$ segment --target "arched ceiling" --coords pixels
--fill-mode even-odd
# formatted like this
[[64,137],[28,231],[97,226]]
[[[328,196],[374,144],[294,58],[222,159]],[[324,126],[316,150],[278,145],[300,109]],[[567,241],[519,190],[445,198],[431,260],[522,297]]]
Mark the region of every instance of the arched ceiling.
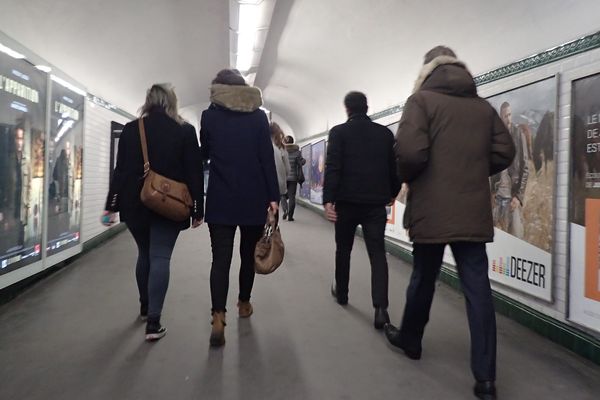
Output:
[[[255,82],[263,90],[266,106],[280,122],[299,138],[319,133],[345,120],[342,98],[349,90],[361,90],[367,94],[372,113],[403,102],[410,93],[424,53],[434,45],[443,44],[453,47],[475,75],[595,31],[599,30],[600,0],[506,0],[502,1],[460,0],[447,1],[399,0],[277,0]],[[102,1],[34,0],[0,0],[0,30],[57,66],[96,94],[134,114],[142,103],[146,87],[155,82],[170,82],[175,85],[186,116],[197,114],[208,104],[208,85],[217,71],[229,65],[229,0],[106,0]]]
[[152,83],[167,82],[175,85],[181,107],[208,102],[209,86],[217,71],[229,66],[229,3],[225,0],[112,0],[94,1],[48,0],[0,0],[0,30],[50,62],[81,83],[91,92],[115,104],[129,112],[135,113],[143,102],[146,90]]
[[376,112],[403,102],[410,94],[425,52],[436,45],[443,44],[452,47],[475,75],[595,31],[599,30],[600,1],[528,0],[481,1],[477,0],[430,1],[416,0],[381,0],[373,1],[351,0],[279,0],[275,8],[270,31],[256,79],[255,84],[263,89],[267,107],[287,119],[297,137],[305,137],[324,131],[345,120],[343,97],[350,90],[364,91],[369,98],[370,112]]

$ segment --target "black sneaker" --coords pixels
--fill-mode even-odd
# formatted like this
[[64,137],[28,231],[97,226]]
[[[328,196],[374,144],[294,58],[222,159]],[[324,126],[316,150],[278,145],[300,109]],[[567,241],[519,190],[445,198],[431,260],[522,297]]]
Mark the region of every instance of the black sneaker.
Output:
[[145,337],[146,341],[156,341],[160,339],[166,335],[166,333],[167,329],[165,327],[161,326],[159,322],[154,323],[148,322],[146,328],[146,333]]

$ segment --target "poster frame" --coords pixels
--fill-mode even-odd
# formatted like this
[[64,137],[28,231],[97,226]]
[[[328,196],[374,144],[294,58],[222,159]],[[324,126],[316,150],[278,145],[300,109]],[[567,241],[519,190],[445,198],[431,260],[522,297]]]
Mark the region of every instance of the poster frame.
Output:
[[[53,95],[51,88],[52,84],[51,74],[48,74],[48,84],[49,86],[47,104],[46,147],[45,146],[46,158],[45,191],[45,203],[46,214],[44,220],[44,231],[42,243],[43,247],[43,270],[47,269],[76,255],[83,251],[83,239],[82,235],[83,221],[83,212],[85,201],[84,186],[82,182],[80,206],[81,211],[79,217],[80,236],[77,244],[49,256],[47,255],[48,233],[49,201],[49,187],[50,183],[49,166],[49,149],[51,122],[52,97]],[[83,96],[83,117],[81,121],[82,127],[82,157],[85,157],[85,123],[87,116],[87,94]],[[82,181],[86,175],[86,171],[82,169]],[[72,81],[69,77],[64,81]],[[77,82],[73,84],[81,87]]]
[[[513,85],[507,86],[502,86],[501,89],[486,92],[483,97],[487,102],[491,98],[548,80],[554,79],[554,98],[555,98],[554,111],[553,153],[555,168],[552,180],[553,181],[552,216],[551,230],[552,234],[551,239],[551,252],[550,250],[551,261],[550,265],[551,271],[551,281],[549,285],[549,293],[547,297],[528,292],[519,288],[494,279],[490,275],[490,282],[502,288],[517,292],[521,295],[539,300],[549,304],[555,304],[555,298],[556,268],[555,268],[557,253],[556,238],[558,207],[558,178],[557,169],[559,150],[558,152],[559,140],[559,119],[561,75],[559,72],[553,73],[546,73],[546,71],[540,71],[540,73],[529,76],[525,79],[518,80],[516,85],[514,79],[507,81]],[[499,228],[494,228],[495,231]]]
[[596,75],[600,75],[600,65],[596,64],[585,65],[563,74],[564,82],[568,82],[567,89],[570,110],[568,114],[569,121],[568,126],[568,154],[567,159],[568,165],[567,188],[568,205],[567,216],[566,242],[567,244],[565,251],[566,255],[566,286],[565,290],[566,294],[565,305],[565,320],[577,328],[595,335],[599,335],[600,331],[573,319],[572,310],[572,292],[571,288],[573,276],[572,247],[572,241],[571,216],[573,205],[573,196],[571,195],[572,185],[572,178],[574,170],[572,140],[575,107],[573,107],[575,92],[573,88],[576,81],[582,80]]

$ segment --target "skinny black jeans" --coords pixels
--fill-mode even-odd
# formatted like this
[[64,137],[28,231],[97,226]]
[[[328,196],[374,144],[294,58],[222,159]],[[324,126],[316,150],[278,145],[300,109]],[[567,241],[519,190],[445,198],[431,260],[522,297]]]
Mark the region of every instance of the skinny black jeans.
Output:
[[[212,305],[212,312],[226,312],[226,305],[229,286],[229,273],[231,265],[234,243],[234,239],[237,226],[214,224],[208,224],[210,233],[212,253],[213,257],[210,276],[210,282]],[[254,253],[256,245],[263,233],[263,226],[240,226],[241,235],[239,253],[240,251],[241,265],[239,275],[239,290],[238,301],[249,301],[250,299],[255,275],[254,264]]]

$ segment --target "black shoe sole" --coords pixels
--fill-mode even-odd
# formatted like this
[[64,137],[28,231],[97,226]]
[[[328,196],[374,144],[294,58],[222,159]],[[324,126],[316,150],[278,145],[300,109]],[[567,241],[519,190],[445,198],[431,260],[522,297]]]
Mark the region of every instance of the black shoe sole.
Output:
[[167,329],[165,328],[158,332],[148,333],[146,333],[145,338],[145,340],[150,342],[157,341],[164,337],[166,335]]

